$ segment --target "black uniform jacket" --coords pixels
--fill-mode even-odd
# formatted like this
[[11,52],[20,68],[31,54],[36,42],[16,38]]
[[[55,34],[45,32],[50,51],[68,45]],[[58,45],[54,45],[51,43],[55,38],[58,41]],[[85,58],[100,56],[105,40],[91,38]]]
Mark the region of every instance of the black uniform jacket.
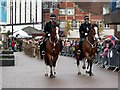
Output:
[[86,38],[84,37],[88,36],[88,34],[91,28],[91,24],[89,22],[88,24],[84,23],[82,24],[81,25],[79,29],[80,34],[80,38]]
[[44,32],[47,34],[50,33],[51,34],[53,27],[54,29],[57,25],[58,26],[57,22],[53,22],[53,25],[51,21],[50,21],[48,22],[47,22],[44,28]]

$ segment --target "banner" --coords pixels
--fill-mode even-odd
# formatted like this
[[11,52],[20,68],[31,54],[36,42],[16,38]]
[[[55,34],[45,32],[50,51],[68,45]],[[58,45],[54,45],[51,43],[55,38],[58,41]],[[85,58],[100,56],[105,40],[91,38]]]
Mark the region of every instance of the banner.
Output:
[[1,19],[1,22],[6,22],[7,20],[7,4],[6,0],[1,0],[0,5],[1,3],[0,8],[1,8],[0,12],[1,16],[0,14],[1,18],[0,16]]

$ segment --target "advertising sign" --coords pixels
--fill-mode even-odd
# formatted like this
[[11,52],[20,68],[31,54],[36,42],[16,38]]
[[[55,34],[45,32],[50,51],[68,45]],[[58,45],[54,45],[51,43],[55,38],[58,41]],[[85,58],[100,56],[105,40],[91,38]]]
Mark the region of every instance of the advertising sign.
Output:
[[1,0],[0,5],[1,3],[0,8],[0,12],[1,16],[0,14],[1,18],[1,22],[6,22],[7,20],[7,10],[6,6],[7,4],[6,0]]

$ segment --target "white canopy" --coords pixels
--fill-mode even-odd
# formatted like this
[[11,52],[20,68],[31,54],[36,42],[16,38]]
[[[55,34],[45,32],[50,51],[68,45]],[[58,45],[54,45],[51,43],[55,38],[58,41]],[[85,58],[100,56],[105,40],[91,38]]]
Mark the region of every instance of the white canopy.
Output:
[[28,38],[26,37],[30,38],[33,36],[29,36],[26,32],[22,30],[19,30],[13,33],[13,37],[20,38]]

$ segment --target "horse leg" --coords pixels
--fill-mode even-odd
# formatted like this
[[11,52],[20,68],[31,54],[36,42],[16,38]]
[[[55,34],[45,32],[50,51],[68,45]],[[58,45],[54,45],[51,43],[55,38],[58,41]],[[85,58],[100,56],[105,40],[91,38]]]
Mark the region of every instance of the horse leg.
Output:
[[88,59],[87,61],[88,63],[86,71],[86,73],[87,73],[91,72],[89,70],[90,64],[90,60]]
[[89,76],[94,76],[94,74],[92,72],[92,60],[90,60],[90,67]]
[[80,53],[81,55],[80,50],[77,50],[76,53],[75,57],[76,56],[77,63],[78,75],[81,75],[79,64],[80,64],[79,59],[80,61]]
[[56,71],[54,66],[53,68],[53,72],[55,76],[56,75]]
[[50,61],[49,60],[50,64],[50,78],[54,78],[55,76],[53,74],[53,64],[52,59],[53,59],[49,54],[48,57]]
[[46,64],[45,76],[48,77],[48,66]]
[[83,59],[83,67],[81,68],[85,69],[86,67],[85,63],[85,59]]
[[80,64],[79,60],[77,58],[77,65],[78,71],[78,75],[81,75],[79,64]]
[[53,71],[54,75],[56,75],[56,71],[55,66],[56,68],[56,62],[54,62],[53,67]]
[[53,75],[52,66],[50,66],[50,78],[54,78],[56,76]]

